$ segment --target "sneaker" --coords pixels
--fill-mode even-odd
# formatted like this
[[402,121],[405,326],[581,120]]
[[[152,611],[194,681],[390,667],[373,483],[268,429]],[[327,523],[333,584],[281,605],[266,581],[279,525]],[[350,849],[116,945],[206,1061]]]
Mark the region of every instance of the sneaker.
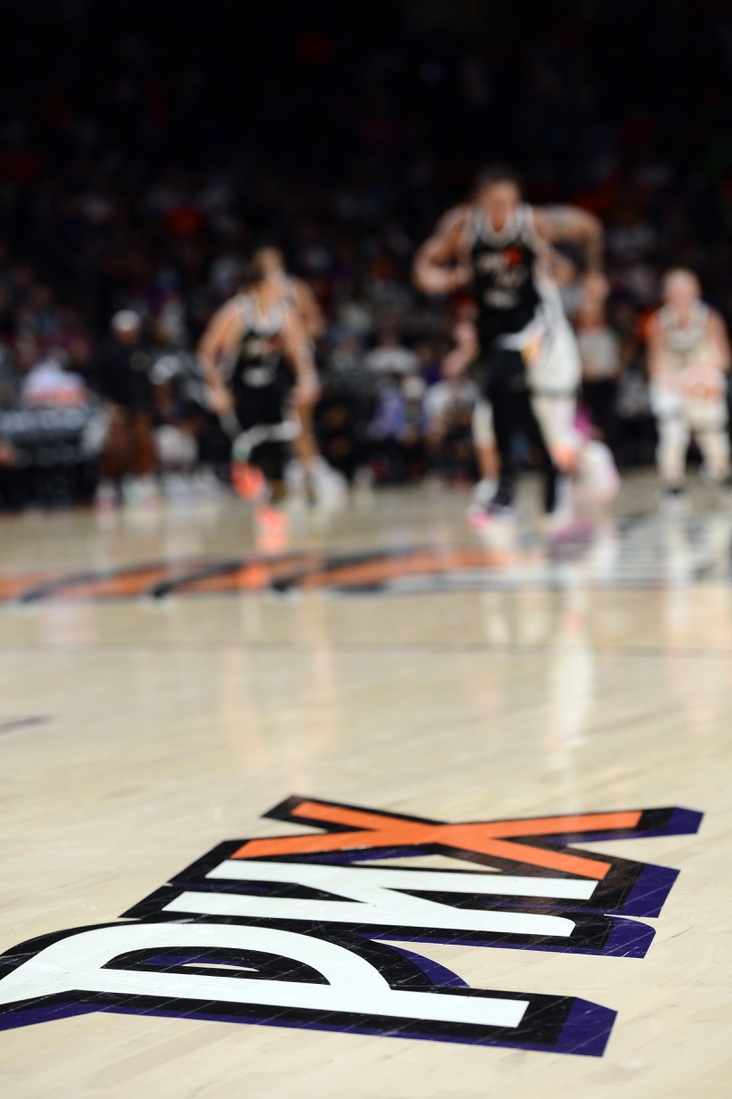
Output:
[[289,525],[289,515],[280,509],[267,504],[260,504],[254,508],[255,525],[259,533],[266,535],[286,535]]
[[467,522],[473,529],[480,530],[494,522],[509,522],[515,519],[516,513],[512,505],[501,503],[495,499],[486,506],[473,505],[468,509]]
[[160,502],[160,494],[156,480],[151,474],[137,477],[129,477],[124,480],[122,488],[124,501],[127,506],[146,508],[156,507]]
[[588,545],[594,540],[595,532],[595,526],[588,520],[580,518],[576,518],[557,525],[550,530],[549,537],[550,544],[555,550],[564,547],[580,547]]
[[732,490],[732,474],[728,474],[720,478],[712,476],[703,462],[699,469],[700,479],[715,490],[724,494],[729,494]]
[[334,510],[344,505],[348,498],[347,483],[345,477],[331,466],[323,459],[319,457],[314,464],[310,474],[316,502],[319,506],[329,510]]
[[247,463],[234,461],[231,465],[231,481],[235,492],[246,500],[254,502],[263,498],[266,491],[266,481],[263,471],[258,467]]
[[472,496],[473,505],[481,507],[487,506],[496,494],[498,486],[496,480],[491,478],[483,478],[476,483],[473,489]]
[[285,482],[290,496],[301,497],[305,495],[307,477],[305,468],[301,461],[297,459],[293,459],[287,465],[285,471]]
[[95,494],[94,503],[96,508],[102,511],[110,511],[116,509],[120,504],[118,489],[117,485],[110,480],[105,480],[100,481]]
[[688,506],[688,500],[684,485],[674,485],[672,486],[663,486],[661,490],[660,502],[662,510],[672,514],[684,511]]

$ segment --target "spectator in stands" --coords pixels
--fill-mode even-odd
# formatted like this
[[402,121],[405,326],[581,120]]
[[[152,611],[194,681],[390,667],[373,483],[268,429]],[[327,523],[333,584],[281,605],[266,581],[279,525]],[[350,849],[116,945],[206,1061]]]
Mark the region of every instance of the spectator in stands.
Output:
[[103,508],[114,507],[122,499],[130,503],[148,504],[157,500],[157,488],[153,474],[157,462],[153,432],[153,396],[150,372],[152,361],[150,351],[143,339],[143,328],[141,316],[128,308],[115,313],[111,322],[111,339],[101,354],[99,366],[100,388],[108,404],[109,420],[109,434],[101,466],[101,479],[97,494],[97,504]]
[[419,362],[417,355],[412,351],[404,347],[399,338],[398,328],[394,325],[390,324],[381,329],[378,345],[364,356],[364,365],[376,375],[404,375],[414,372],[418,368]]
[[432,469],[449,477],[470,475],[473,468],[473,446],[471,432],[473,412],[480,398],[479,386],[465,374],[465,364],[454,349],[445,356],[442,363],[441,380],[428,389],[424,404],[426,445]]

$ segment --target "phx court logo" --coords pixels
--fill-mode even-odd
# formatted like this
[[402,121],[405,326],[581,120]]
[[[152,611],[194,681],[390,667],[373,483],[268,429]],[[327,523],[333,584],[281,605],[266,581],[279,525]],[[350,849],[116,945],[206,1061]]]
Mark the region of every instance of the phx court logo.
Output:
[[[658,916],[679,871],[580,849],[582,842],[696,833],[702,814],[677,807],[512,820],[448,823],[292,796],[265,816],[319,829],[319,833],[223,842],[112,923],[62,931],[21,944],[0,957],[0,1029],[95,1011],[174,1016],[488,1045],[602,1056],[616,1014],[611,1009],[579,998],[470,988],[454,973],[400,943],[444,943],[632,958],[644,958],[655,931],[637,918]],[[438,870],[392,865],[400,859],[436,854],[466,862],[466,869]]]

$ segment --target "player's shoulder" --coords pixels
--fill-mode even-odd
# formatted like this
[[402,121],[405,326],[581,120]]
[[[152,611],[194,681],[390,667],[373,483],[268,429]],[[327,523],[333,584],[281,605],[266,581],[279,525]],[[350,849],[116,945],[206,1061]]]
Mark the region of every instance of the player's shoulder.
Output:
[[273,321],[280,327],[289,331],[299,331],[301,324],[301,314],[297,300],[287,297],[283,297],[273,306],[272,315]]
[[436,235],[445,235],[449,233],[459,233],[464,229],[468,222],[471,215],[472,208],[468,203],[463,203],[455,206],[447,210],[442,216],[436,228]]
[[222,304],[215,313],[212,321],[224,328],[230,328],[246,324],[251,314],[251,297],[244,292],[238,292]]
[[217,314],[221,316],[227,316],[235,314],[240,314],[242,310],[246,308],[249,301],[249,295],[242,291],[235,294],[222,303],[217,310]]
[[313,296],[313,292],[312,288],[307,280],[299,276],[295,276],[287,275],[288,282],[286,285],[289,292],[289,298],[294,301],[300,299],[309,299]]
[[726,330],[726,323],[723,315],[721,311],[712,306],[707,303],[703,303],[705,310],[705,322],[708,328],[720,330],[720,326]]

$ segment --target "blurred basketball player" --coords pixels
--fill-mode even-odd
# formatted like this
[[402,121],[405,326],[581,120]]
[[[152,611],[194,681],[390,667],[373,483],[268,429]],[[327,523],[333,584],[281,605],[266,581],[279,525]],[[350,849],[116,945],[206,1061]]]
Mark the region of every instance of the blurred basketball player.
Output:
[[558,475],[575,471],[580,441],[574,431],[575,396],[580,377],[580,361],[574,336],[564,314],[552,266],[552,242],[573,241],[584,244],[587,269],[596,271],[602,263],[602,223],[584,210],[564,206],[541,211],[523,203],[519,179],[510,168],[498,165],[485,170],[478,178],[470,203],[451,209],[439,223],[433,236],[418,251],[413,268],[416,285],[425,293],[446,294],[470,285],[478,307],[477,330],[484,372],[484,392],[492,408],[494,432],[500,458],[499,488],[485,510],[485,516],[510,514],[517,471],[513,443],[517,431],[522,427],[543,458],[546,471],[545,506],[550,513],[556,509]]
[[[300,398],[293,408],[301,427],[299,435],[293,440],[292,449],[297,460],[288,469],[288,481],[293,488],[302,490],[309,486],[318,502],[328,505],[338,503],[345,494],[345,482],[339,473],[330,466],[320,454],[313,427],[314,401],[305,404]],[[269,280],[279,286],[283,302],[299,314],[313,351],[317,342],[325,333],[325,320],[316,297],[306,280],[287,274],[284,255],[279,248],[268,246],[255,251],[253,260],[261,265]]]
[[[474,406],[471,417],[471,431],[474,453],[479,479],[473,490],[474,508],[481,509],[492,500],[497,488],[498,458],[493,427],[492,408],[482,393]],[[457,317],[451,333],[455,345],[443,361],[442,367],[444,375],[453,378],[473,371],[480,362],[480,348],[475,323],[477,311],[474,301],[467,299],[458,306]]]
[[288,274],[286,270],[284,255],[279,248],[269,246],[261,248],[254,253],[253,261],[259,264],[269,279],[279,285],[282,298],[299,313],[308,339],[314,342],[322,338],[325,332],[325,321],[317,300],[310,286],[305,280]]
[[676,269],[668,272],[663,281],[664,306],[650,317],[647,331],[651,405],[658,427],[657,465],[664,495],[670,499],[681,496],[684,487],[686,455],[691,437],[695,438],[703,457],[703,473],[715,484],[730,483],[730,446],[727,428],[726,374],[730,366],[730,346],[724,322],[720,314],[701,301],[701,287],[697,276],[690,270]]
[[286,515],[268,506],[281,500],[284,490],[284,470],[289,452],[288,443],[297,437],[300,427],[288,414],[288,403],[294,387],[294,403],[313,406],[318,394],[318,380],[304,324],[298,310],[283,297],[281,283],[270,277],[261,262],[252,260],[245,273],[241,291],[215,313],[201,339],[198,350],[212,411],[218,413],[233,442],[232,480],[236,491],[259,504],[254,514],[260,528],[286,527]]

